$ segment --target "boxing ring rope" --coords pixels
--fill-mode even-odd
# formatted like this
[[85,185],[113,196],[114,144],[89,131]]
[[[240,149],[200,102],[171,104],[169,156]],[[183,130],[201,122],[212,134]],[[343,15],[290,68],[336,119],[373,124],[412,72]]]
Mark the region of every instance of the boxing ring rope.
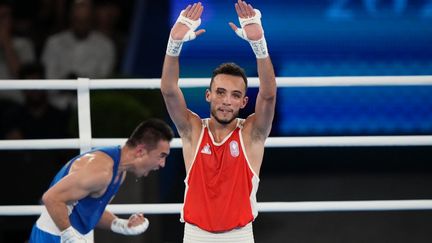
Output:
[[[366,201],[332,201],[286,202],[264,202],[258,203],[258,208],[259,212],[333,212],[356,211],[381,211],[422,210],[432,210],[432,200],[372,200]],[[167,203],[163,204],[110,204],[106,209],[116,214],[132,214],[138,212],[143,212],[146,214],[179,214],[182,206],[180,203]],[[38,215],[41,213],[43,206],[25,205],[19,206],[0,206],[0,216],[23,216]]]
[[[82,153],[95,146],[115,145],[124,143],[126,139],[96,139],[91,137],[90,104],[90,90],[119,89],[158,89],[160,85],[160,79],[126,79],[92,80],[80,78],[76,80],[0,80],[0,90],[77,90],[78,110],[79,138],[71,139],[46,139],[24,140],[0,140],[0,150],[69,149],[80,149]],[[258,211],[263,212],[311,212],[334,211],[378,211],[401,210],[432,210],[432,200],[366,200],[364,201],[335,201],[293,202],[264,202],[258,203]],[[364,146],[432,146],[432,136],[424,136],[355,136],[321,137],[271,137],[267,139],[266,147],[301,147]],[[286,87],[372,86],[417,86],[432,85],[432,76],[365,76],[363,77],[323,77],[277,78],[278,88]],[[141,211],[147,214],[172,214],[179,213],[182,204],[176,203],[174,204],[135,204],[109,205],[108,209],[119,214],[127,214]],[[35,205],[23,205],[21,206],[0,206],[0,216],[12,216],[39,215],[43,206]],[[208,87],[209,78],[189,78],[187,79],[180,79],[179,84],[181,88],[189,88]],[[259,83],[258,78],[249,78],[249,87],[258,87]],[[171,144],[173,148],[181,148],[181,140],[176,137]]]
[[[355,146],[359,147],[370,146],[432,146],[432,135],[419,135],[417,136],[341,136],[333,137],[329,136],[321,137],[269,137],[266,141],[265,146],[274,148],[281,147],[330,147]],[[0,150],[33,150],[56,149],[80,149],[80,139],[27,139],[25,140],[0,140]],[[99,139],[93,138],[90,142],[90,147],[109,146],[121,144],[125,144],[126,138],[118,139]],[[171,148],[181,148],[182,144],[180,138],[175,138],[171,143]]]
[[[287,87],[319,87],[342,86],[407,86],[432,85],[432,76],[428,75],[418,76],[369,76],[343,77],[279,77],[276,79],[278,88]],[[76,90],[80,81],[76,80],[0,80],[0,90],[27,90],[31,89],[54,90]],[[160,79],[95,79],[89,81],[88,87],[93,90],[114,89],[156,89],[160,88]],[[178,85],[182,88],[189,88],[208,87],[210,78],[181,78]],[[248,87],[258,87],[259,83],[258,78],[248,78]]]

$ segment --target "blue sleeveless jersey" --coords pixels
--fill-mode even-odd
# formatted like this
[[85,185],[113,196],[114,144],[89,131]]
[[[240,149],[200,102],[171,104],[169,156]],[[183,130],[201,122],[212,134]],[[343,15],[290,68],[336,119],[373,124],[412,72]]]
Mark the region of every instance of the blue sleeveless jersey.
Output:
[[78,156],[69,161],[57,174],[51,183],[50,187],[54,186],[59,181],[69,173],[70,168],[74,161],[86,154],[98,151],[104,152],[112,158],[114,162],[112,179],[107,189],[103,195],[97,198],[95,198],[88,196],[78,201],[73,205],[73,209],[69,217],[72,226],[82,234],[86,234],[95,228],[101,217],[107,205],[119,189],[121,182],[121,178],[115,182],[115,178],[116,178],[120,161],[121,151],[120,146],[115,146],[111,147],[100,147]]

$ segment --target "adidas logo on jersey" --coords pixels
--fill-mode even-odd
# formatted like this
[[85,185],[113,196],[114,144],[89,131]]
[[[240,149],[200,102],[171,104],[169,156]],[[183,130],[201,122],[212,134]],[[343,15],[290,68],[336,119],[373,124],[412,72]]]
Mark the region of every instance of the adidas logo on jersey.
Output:
[[201,151],[201,153],[208,154],[210,155],[211,154],[210,145],[207,143],[203,148]]

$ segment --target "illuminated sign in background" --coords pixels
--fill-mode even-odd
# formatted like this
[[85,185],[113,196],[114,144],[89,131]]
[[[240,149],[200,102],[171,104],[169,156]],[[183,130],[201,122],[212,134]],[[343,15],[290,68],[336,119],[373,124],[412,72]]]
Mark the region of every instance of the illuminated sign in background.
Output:
[[[250,3],[262,11],[265,34],[277,76],[354,76],[387,75],[432,75],[432,0],[417,1],[399,0],[376,0],[286,1],[280,0],[268,1],[258,0]],[[349,88],[335,87],[333,88],[285,88],[278,91],[277,119],[274,129],[281,135],[330,135],[373,134],[432,134],[432,87],[377,87]],[[236,62],[246,69],[249,76],[256,76],[256,63],[252,52],[247,43],[236,36],[228,25],[229,21],[238,23],[234,7],[235,1],[202,1],[205,8],[201,28],[205,28],[207,32],[192,42],[184,45],[181,60],[181,77],[208,77],[215,66],[223,62]],[[208,106],[203,105],[204,96],[198,96],[192,91],[186,91],[189,106],[203,116],[208,116]],[[180,10],[190,2],[177,0],[172,2],[172,13],[171,24],[175,21]],[[252,89],[251,96],[257,92]]]

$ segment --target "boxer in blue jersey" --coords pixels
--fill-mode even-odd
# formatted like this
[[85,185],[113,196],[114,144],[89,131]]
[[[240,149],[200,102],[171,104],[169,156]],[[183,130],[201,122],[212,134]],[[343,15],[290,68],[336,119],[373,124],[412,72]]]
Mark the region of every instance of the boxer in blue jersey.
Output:
[[30,243],[85,243],[94,242],[90,233],[95,227],[109,229],[119,234],[130,235],[135,235],[145,232],[150,222],[141,214],[134,214],[128,219],[121,219],[105,209],[107,205],[117,192],[126,175],[126,172],[132,172],[136,177],[146,176],[152,171],[164,167],[166,158],[169,153],[173,132],[165,122],[157,119],[150,119],[140,124],[134,131],[123,146],[101,147],[77,156],[68,162],[58,173],[53,180],[49,188],[43,195],[42,200],[45,206],[39,218],[33,227],[30,238]]

